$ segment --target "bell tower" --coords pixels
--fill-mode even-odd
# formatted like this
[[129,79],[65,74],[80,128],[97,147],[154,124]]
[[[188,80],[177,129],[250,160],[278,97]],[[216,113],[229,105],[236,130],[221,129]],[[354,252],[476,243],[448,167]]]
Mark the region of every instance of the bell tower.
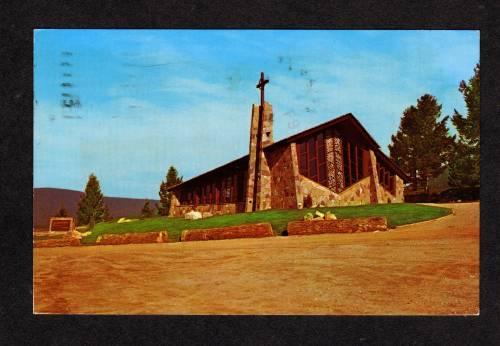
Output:
[[270,195],[271,191],[270,184],[270,172],[263,149],[267,146],[273,143],[273,116],[272,105],[264,101],[264,89],[269,80],[264,79],[264,74],[262,71],[259,82],[256,87],[260,89],[261,102],[260,105],[252,105],[249,148],[249,159],[247,187],[245,211],[247,212],[266,209],[270,209]]

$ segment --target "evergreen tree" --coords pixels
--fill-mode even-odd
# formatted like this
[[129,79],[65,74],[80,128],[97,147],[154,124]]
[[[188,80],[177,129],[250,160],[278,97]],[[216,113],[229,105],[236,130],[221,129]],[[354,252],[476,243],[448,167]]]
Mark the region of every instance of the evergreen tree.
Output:
[[170,166],[166,176],[166,180],[161,182],[160,187],[159,194],[160,200],[160,204],[157,206],[159,214],[164,216],[168,215],[169,209],[170,207],[171,193],[166,189],[172,186],[176,185],[182,182],[183,178],[178,176],[178,172],[174,166]]
[[150,207],[150,202],[149,200],[145,200],[145,203],[141,211],[141,218],[148,218],[153,216],[154,214],[154,209]]
[[103,218],[104,221],[110,221],[112,219],[112,215],[111,215],[108,207],[105,203],[104,207]]
[[435,97],[426,93],[417,100],[417,105],[408,107],[404,110],[399,128],[396,134],[391,137],[392,144],[389,145],[390,155],[401,168],[410,175],[413,189],[416,190],[421,186],[427,193],[429,178],[438,176],[444,171],[449,160],[453,149],[454,137],[449,136],[446,124],[449,117],[447,116],[440,120],[442,106],[437,101]]
[[452,118],[452,122],[458,133],[458,137],[455,154],[450,164],[450,170],[448,179],[448,183],[454,187],[479,187],[480,183],[480,66],[478,63],[474,69],[474,76],[470,78],[467,83],[462,80],[458,89],[463,95],[467,110],[466,118],[455,109]]
[[58,212],[55,216],[56,217],[68,217],[68,215],[67,211],[64,206],[65,205],[61,205],[61,206]]
[[98,181],[96,176],[92,173],[89,177],[85,190],[84,194],[82,194],[78,206],[77,216],[78,224],[81,225],[89,224],[89,227],[92,229],[96,223],[104,220],[105,212],[104,197],[102,193],[101,193],[99,181]]

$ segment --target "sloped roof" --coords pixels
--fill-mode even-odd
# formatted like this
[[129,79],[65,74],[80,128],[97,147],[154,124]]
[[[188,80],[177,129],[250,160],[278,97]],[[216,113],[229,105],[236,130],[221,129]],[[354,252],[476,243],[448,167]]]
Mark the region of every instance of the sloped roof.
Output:
[[[291,136],[285,138],[265,147],[264,150],[268,151],[281,145],[291,143],[335,125],[345,122],[351,122],[361,135],[372,147],[375,151],[378,158],[382,160],[386,164],[395,170],[398,175],[405,181],[409,181],[409,176],[391,159],[381,151],[379,145],[362,125],[356,117],[351,112],[343,115]],[[248,154],[194,177],[179,184],[170,187],[166,190],[172,190],[188,183],[215,172],[219,170],[230,168],[232,166],[239,166],[247,163],[249,155]]]

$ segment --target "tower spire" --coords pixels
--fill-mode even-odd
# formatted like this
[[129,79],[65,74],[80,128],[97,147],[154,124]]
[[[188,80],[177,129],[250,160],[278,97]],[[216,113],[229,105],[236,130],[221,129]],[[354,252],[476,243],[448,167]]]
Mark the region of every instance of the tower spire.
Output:
[[270,82],[264,78],[264,72],[261,72],[260,79],[256,87],[256,88],[260,89],[260,101],[258,121],[257,139],[256,146],[255,174],[254,179],[253,204],[252,209],[253,211],[258,210],[257,201],[259,200],[257,196],[260,188],[261,181],[261,159],[263,148],[262,142],[264,103],[265,102],[264,95],[265,85]]

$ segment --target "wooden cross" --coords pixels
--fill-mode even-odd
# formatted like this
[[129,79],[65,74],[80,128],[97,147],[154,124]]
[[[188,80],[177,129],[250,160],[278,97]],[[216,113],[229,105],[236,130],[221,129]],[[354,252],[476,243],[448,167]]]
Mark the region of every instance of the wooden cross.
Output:
[[260,89],[261,99],[261,106],[263,109],[264,105],[264,89],[266,84],[269,83],[269,80],[264,79],[264,74],[262,71],[261,74],[259,82],[256,87]]
[[266,84],[269,83],[269,80],[264,79],[264,74],[262,71],[261,74],[260,79],[256,87],[260,89],[261,99],[261,103],[259,109],[258,127],[257,134],[256,152],[255,169],[254,185],[252,210],[254,211],[258,210],[257,207],[257,195],[258,187],[260,179],[260,161],[262,149],[262,139],[263,121],[264,99],[264,89]]

